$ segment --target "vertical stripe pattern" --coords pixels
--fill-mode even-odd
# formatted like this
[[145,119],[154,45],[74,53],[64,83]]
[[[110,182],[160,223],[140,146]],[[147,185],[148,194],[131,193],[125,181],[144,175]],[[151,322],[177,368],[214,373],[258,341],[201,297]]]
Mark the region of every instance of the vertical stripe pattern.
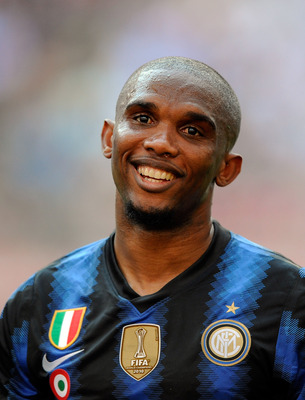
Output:
[[49,337],[51,342],[56,348],[63,349],[69,347],[77,339],[81,326],[86,307],[81,308],[68,310],[56,310],[53,316],[52,322],[50,328]]

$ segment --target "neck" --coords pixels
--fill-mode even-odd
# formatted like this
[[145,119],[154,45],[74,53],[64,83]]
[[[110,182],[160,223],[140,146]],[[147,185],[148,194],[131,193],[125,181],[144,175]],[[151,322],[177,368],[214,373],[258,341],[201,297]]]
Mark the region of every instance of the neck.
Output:
[[114,245],[117,260],[121,270],[133,290],[140,295],[145,295],[154,293],[161,289],[164,285],[180,274],[195,262],[207,249],[213,237],[213,226],[211,220],[210,215],[205,212],[192,220],[190,224],[170,231],[148,231],[143,228],[130,222],[122,211],[116,210],[116,218],[117,224]]

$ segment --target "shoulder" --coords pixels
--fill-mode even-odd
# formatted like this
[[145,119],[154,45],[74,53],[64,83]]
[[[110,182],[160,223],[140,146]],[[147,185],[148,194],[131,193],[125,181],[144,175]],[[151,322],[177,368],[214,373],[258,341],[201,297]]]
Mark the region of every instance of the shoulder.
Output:
[[56,260],[50,264],[46,267],[36,273],[35,279],[38,280],[43,279],[47,276],[51,274],[52,275],[58,271],[59,271],[63,274],[68,273],[74,273],[70,278],[77,275],[77,271],[83,269],[84,267],[89,268],[98,263],[99,259],[103,252],[104,247],[108,239],[109,238],[105,238],[86,245],[75,250]]
[[76,270],[84,265],[89,267],[93,262],[97,261],[103,252],[104,247],[108,239],[109,238],[105,238],[92,243],[86,245],[77,249],[54,261],[51,264],[39,271],[36,275],[37,278],[46,274],[51,273],[59,269],[64,269],[68,270],[72,268]]
[[244,279],[252,279],[260,277],[260,281],[264,281],[267,277],[272,279],[274,283],[279,282],[279,286],[293,285],[293,281],[298,280],[305,281],[305,270],[283,255],[247,239],[247,238],[227,230],[218,225],[221,235],[228,238],[225,247],[221,256],[221,268],[227,270],[227,269],[234,270],[237,274],[242,275]]
[[301,285],[305,288],[305,268],[302,268],[292,261],[283,255],[251,241],[241,236],[231,232],[231,239],[228,243],[226,250],[227,256],[236,260],[244,271],[248,271],[251,276],[254,273],[261,276],[262,280],[272,283],[274,287],[279,289],[284,287],[288,288],[292,288],[296,285]]
[[269,262],[273,261],[276,266],[281,267],[285,266],[293,269],[298,271],[302,268],[283,255],[278,252],[272,250],[268,248],[254,242],[238,234],[229,231],[230,235],[230,239],[227,246],[227,250],[228,254],[232,253],[236,253],[244,256],[248,256],[250,261],[254,259],[262,259]]
[[[6,307],[12,305],[23,305],[23,308],[28,307],[39,299],[46,297],[54,288],[54,286],[62,286],[62,290],[75,288],[80,285],[84,286],[84,291],[88,283],[94,279],[95,272],[100,262],[100,258],[103,253],[103,250],[108,238],[106,238],[89,244],[77,249],[58,259],[34,274],[17,289],[8,300]],[[94,276],[90,281],[89,275]]]

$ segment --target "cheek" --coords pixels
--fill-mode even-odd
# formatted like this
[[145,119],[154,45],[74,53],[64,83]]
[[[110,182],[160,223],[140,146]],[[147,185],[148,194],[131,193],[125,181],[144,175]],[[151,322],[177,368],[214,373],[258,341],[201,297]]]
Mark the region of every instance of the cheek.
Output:
[[216,159],[215,161],[215,155],[213,151],[211,152],[205,152],[203,156],[202,152],[198,157],[193,156],[193,161],[191,174],[192,178],[190,182],[190,187],[203,193],[212,186],[214,186],[215,179],[217,175],[218,169],[218,164]]
[[111,165],[113,180],[118,190],[121,185],[121,183],[123,179],[123,175],[122,158],[120,151],[121,147],[118,140],[114,138],[113,143],[113,148],[111,161]]
[[120,193],[126,185],[124,182],[128,179],[128,168],[132,166],[128,162],[128,157],[130,154],[130,144],[128,140],[125,140],[124,136],[117,135],[113,140],[113,149],[111,161],[111,165],[113,178],[115,184]]
[[216,168],[216,164],[217,164],[216,158],[215,149],[207,146],[204,148],[198,149],[198,151],[192,153],[191,163],[193,171],[197,174],[204,176],[208,173],[212,173]]
[[113,136],[113,147],[118,155],[118,157],[124,157],[126,153],[129,153],[135,149],[136,149],[139,144],[141,140],[141,135],[136,133],[132,131],[128,125],[129,124],[121,124],[115,132]]
[[113,143],[112,162],[112,166],[113,170],[117,168],[121,168],[122,161],[125,156],[125,155],[128,150],[129,146],[128,141],[124,135],[116,133],[114,137],[113,138]]

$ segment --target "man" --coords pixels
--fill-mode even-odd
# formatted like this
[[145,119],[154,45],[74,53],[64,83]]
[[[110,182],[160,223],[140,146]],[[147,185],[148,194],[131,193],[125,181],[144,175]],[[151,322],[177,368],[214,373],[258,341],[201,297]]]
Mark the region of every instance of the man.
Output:
[[116,231],[110,237],[77,250],[39,272],[21,287],[8,302],[0,321],[0,365],[1,399],[196,399],[305,399],[305,307],[305,272],[283,257],[226,230],[210,218],[214,185],[226,186],[236,178],[240,171],[242,160],[240,156],[231,152],[238,135],[240,124],[240,110],[237,98],[230,86],[218,73],[201,62],[179,57],[169,57],[156,60],[144,65],[129,78],[118,99],[115,122],[106,120],[102,132],[102,144],[104,155],[111,160],[113,177],[116,187]]

